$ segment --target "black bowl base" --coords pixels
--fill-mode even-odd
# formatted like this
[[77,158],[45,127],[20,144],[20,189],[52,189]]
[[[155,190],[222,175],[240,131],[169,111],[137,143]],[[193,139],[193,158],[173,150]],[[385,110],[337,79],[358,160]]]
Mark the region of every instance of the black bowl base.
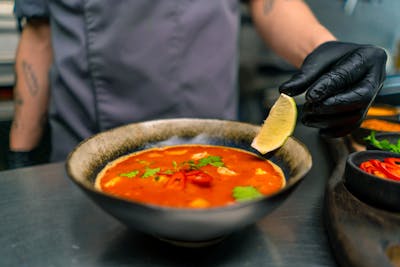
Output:
[[154,236],[158,239],[162,241],[170,244],[176,246],[190,248],[199,248],[206,247],[218,244],[228,236],[221,236],[213,239],[200,241],[186,241],[170,239],[158,236]]
[[344,187],[348,190],[349,195],[350,195],[355,198],[359,201],[368,206],[371,208],[379,209],[380,210],[395,214],[400,212],[399,206],[390,204],[377,202],[378,201],[369,199],[369,196],[364,196],[362,193],[358,192],[349,186],[344,183]]

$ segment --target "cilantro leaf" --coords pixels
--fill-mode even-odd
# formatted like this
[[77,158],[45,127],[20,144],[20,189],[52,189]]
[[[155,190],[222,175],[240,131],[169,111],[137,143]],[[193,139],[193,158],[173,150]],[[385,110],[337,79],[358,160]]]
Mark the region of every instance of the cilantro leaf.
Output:
[[122,177],[132,178],[136,176],[139,172],[138,170],[133,170],[133,171],[125,173],[122,173],[118,175]]
[[222,161],[220,156],[207,156],[209,157],[201,158],[196,166],[199,167],[199,168],[207,165],[211,165],[216,167],[220,167],[224,166],[224,163]]
[[142,174],[142,178],[147,178],[153,176],[160,171],[160,168],[152,168],[146,167],[146,169],[143,175]]
[[234,188],[232,194],[236,201],[242,202],[243,201],[247,201],[259,198],[263,196],[263,194],[258,191],[255,187],[251,186],[238,186]]

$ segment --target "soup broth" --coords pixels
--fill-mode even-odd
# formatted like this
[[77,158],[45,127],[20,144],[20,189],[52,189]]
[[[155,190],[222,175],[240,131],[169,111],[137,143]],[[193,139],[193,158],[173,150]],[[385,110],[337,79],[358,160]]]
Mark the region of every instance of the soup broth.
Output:
[[109,194],[130,200],[163,206],[193,208],[205,208],[221,206],[252,199],[275,193],[284,187],[286,182],[282,170],[275,164],[252,153],[242,150],[228,147],[205,145],[179,145],[160,148],[154,148],[133,153],[117,159],[111,162],[98,174],[95,183],[97,189]]

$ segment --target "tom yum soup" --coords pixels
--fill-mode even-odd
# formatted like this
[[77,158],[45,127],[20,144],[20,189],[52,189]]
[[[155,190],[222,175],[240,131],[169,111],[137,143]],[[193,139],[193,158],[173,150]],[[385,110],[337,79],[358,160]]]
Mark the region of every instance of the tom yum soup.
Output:
[[98,175],[96,179],[96,188],[106,193],[130,200],[164,206],[175,207],[202,208],[214,207],[226,205],[241,201],[249,200],[277,192],[284,187],[286,182],[282,170],[272,162],[246,151],[228,147],[204,145],[179,145],[160,148],[155,148],[137,152],[122,157],[108,164]]

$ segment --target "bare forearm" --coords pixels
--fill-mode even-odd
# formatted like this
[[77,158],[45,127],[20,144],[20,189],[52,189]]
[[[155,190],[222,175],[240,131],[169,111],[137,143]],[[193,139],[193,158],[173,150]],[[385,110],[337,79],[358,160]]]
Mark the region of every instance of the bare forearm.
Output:
[[49,85],[48,74],[52,60],[52,54],[50,32],[50,28],[48,23],[44,21],[34,21],[26,25],[22,33],[17,51],[15,67],[16,79],[16,83],[14,89],[14,102],[15,110],[14,117],[10,133],[10,150],[23,151],[30,150],[36,147],[42,136],[47,115],[47,109],[49,97]]
[[335,40],[335,37],[324,27],[320,24],[306,4],[300,0],[251,0],[250,6],[253,19],[257,29],[264,40],[275,52],[297,67],[301,66],[304,59],[311,51],[324,42]]

